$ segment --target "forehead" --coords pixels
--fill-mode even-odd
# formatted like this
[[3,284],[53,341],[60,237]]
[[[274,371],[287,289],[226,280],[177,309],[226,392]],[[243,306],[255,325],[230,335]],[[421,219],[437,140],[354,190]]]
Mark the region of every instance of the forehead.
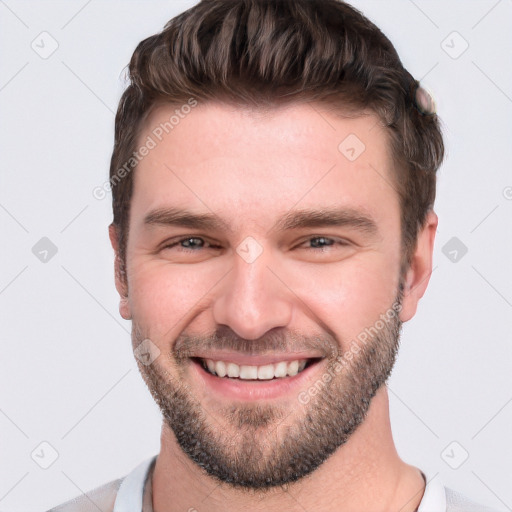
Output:
[[[323,159],[334,153],[338,157],[340,150],[338,146],[348,134],[356,135],[365,146],[364,151],[367,155],[379,153],[380,158],[387,155],[387,135],[376,115],[370,111],[355,113],[337,111],[332,107],[328,109],[326,105],[313,102],[262,109],[236,106],[221,102],[210,101],[191,107],[187,103],[170,105],[161,104],[153,109],[143,124],[139,137],[139,144],[143,143],[146,136],[152,136],[160,147],[164,146],[166,152],[179,156],[180,161],[191,163],[211,156],[211,145],[225,143],[225,151],[232,155],[240,154],[263,144],[269,144],[268,151],[277,145],[287,145],[288,149],[304,156]],[[186,140],[187,148],[193,148],[197,151],[193,153],[180,152],[179,144]],[[355,161],[354,155],[347,154],[348,160]]]
[[305,207],[321,204],[327,207],[346,203],[347,207],[379,210],[397,202],[389,155],[387,135],[376,116],[370,113],[349,117],[328,112],[324,106],[313,103],[287,106],[265,111],[237,107],[221,103],[210,102],[192,107],[161,106],[153,111],[139,133],[138,147],[151,144],[152,148],[138,164],[135,174],[135,185],[132,208],[132,218],[141,218],[149,209],[169,206],[188,207],[202,212],[211,211],[231,218],[236,211],[233,222],[263,219],[290,209],[296,204]]

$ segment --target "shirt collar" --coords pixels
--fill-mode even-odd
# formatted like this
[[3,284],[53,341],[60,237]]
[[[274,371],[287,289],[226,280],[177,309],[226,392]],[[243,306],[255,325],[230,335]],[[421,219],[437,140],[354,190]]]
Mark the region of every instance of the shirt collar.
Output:
[[428,472],[421,471],[426,481],[426,486],[422,500],[418,508],[418,512],[446,512],[446,498],[445,489],[439,477],[439,473],[432,474]]

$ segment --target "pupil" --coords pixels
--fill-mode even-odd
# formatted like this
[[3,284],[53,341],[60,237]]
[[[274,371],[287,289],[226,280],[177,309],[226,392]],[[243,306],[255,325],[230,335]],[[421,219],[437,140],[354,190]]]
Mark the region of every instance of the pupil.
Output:
[[[185,240],[181,243],[185,244],[185,247],[190,247],[190,245],[187,245],[191,242],[189,241],[197,241],[200,239],[196,238],[190,238]],[[192,247],[197,246],[201,246],[202,244],[202,240],[200,244],[196,244],[192,243],[191,245]]]
[[330,240],[325,239],[327,238],[321,237],[320,238],[316,238],[312,240],[312,244],[315,246],[320,246],[329,245],[333,245],[329,242],[333,242]]

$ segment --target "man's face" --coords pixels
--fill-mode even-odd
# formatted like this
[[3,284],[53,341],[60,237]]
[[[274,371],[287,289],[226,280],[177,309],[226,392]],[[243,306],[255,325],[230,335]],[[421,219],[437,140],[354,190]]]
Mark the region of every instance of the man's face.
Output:
[[[384,133],[375,117],[338,118],[314,104],[276,109],[268,115],[256,115],[224,105],[211,103],[197,106],[160,141],[151,132],[172,115],[176,107],[161,108],[152,114],[138,140],[141,146],[149,135],[158,143],[139,164],[135,172],[127,251],[128,298],[120,310],[125,318],[133,318],[133,347],[148,338],[161,353],[149,366],[137,361],[144,379],[183,451],[212,477],[242,488],[267,488],[292,482],[312,472],[346,441],[364,419],[372,397],[387,378],[394,364],[401,323],[396,313],[400,298],[400,210]],[[232,376],[242,371],[241,377],[213,375],[201,364],[206,359],[226,362]],[[295,360],[305,369],[295,375],[270,379],[274,368],[297,371],[296,364],[283,364]],[[191,216],[207,216],[218,221],[199,224]],[[188,216],[178,220],[177,210],[186,210]],[[223,375],[222,363],[215,368]]]

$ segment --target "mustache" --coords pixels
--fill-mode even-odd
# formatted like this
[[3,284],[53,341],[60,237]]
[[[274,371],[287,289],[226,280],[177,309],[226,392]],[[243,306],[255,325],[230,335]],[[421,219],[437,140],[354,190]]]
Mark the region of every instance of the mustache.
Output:
[[249,356],[259,356],[271,353],[288,354],[303,352],[313,352],[318,353],[323,357],[336,357],[339,351],[339,345],[332,334],[324,334],[308,336],[288,329],[273,329],[260,338],[254,339],[247,339],[239,337],[233,330],[226,326],[221,326],[211,334],[205,335],[196,334],[192,335],[184,333],[177,338],[172,349],[173,354],[177,361],[183,361],[197,355],[199,351],[217,350],[235,352]]

